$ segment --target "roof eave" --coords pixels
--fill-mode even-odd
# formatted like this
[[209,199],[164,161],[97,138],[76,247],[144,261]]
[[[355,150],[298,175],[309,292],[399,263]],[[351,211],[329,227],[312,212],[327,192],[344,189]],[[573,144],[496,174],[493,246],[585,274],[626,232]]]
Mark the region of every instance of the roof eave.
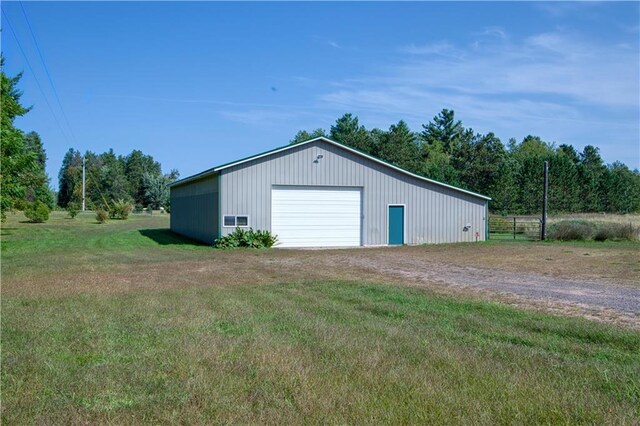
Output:
[[195,175],[190,176],[180,180],[174,182],[169,185],[170,188],[176,187],[197,180],[208,177],[209,176],[217,174],[217,171],[213,168],[204,171]]

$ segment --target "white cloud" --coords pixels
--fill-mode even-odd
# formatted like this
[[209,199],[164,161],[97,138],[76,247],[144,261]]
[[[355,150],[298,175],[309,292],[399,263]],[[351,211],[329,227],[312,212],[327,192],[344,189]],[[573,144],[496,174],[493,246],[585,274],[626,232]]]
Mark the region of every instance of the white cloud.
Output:
[[[518,44],[505,41],[491,44],[479,44],[477,49],[469,48],[458,48],[442,43],[431,46],[402,50],[419,56],[391,68],[389,76],[383,78],[392,84],[391,80],[423,87],[444,88],[479,94],[516,94],[520,96],[547,94],[570,96],[574,101],[617,106],[638,106],[638,55],[623,47],[595,45],[557,33],[545,33],[532,36]],[[441,57],[432,57],[433,52]]]
[[508,38],[508,34],[501,27],[495,26],[489,26],[484,28],[484,29],[480,34],[480,35],[487,36],[496,37],[500,39],[504,39]]
[[[517,45],[507,42],[481,47],[479,51],[468,48],[459,50],[461,54],[442,56],[440,52],[456,50],[453,46],[443,43],[418,47],[414,46],[401,50],[413,55],[397,65],[388,65],[385,75],[371,76],[334,83],[336,90],[322,96],[323,101],[358,105],[362,104],[385,109],[393,108],[395,102],[393,94],[403,91],[418,94],[428,92],[433,96],[438,93],[455,93],[484,98],[498,96],[533,101],[541,97],[552,97],[557,102],[568,105],[589,105],[603,107],[638,107],[639,73],[638,54],[624,46],[604,46],[589,44],[555,33],[533,35]],[[366,99],[362,99],[363,91],[369,95]],[[375,86],[375,91],[367,90]]]
[[[637,45],[631,50],[628,43],[603,44],[560,31],[536,34],[516,42],[499,28],[488,28],[478,35],[482,40],[468,46],[455,45],[446,41],[405,47],[399,51],[405,55],[400,62],[387,64],[385,70],[378,74],[336,82],[331,90],[319,97],[322,104],[343,111],[352,111],[363,117],[389,117],[389,123],[405,117],[415,126],[425,122],[442,108],[453,108],[465,122],[481,131],[503,131],[501,137],[518,136],[534,133],[556,140],[581,145],[580,141],[602,145],[610,144],[613,131],[617,140],[624,142],[627,152],[632,144],[636,152],[640,135],[640,124],[637,119],[639,111],[640,67]],[[609,138],[593,139],[604,127]]]

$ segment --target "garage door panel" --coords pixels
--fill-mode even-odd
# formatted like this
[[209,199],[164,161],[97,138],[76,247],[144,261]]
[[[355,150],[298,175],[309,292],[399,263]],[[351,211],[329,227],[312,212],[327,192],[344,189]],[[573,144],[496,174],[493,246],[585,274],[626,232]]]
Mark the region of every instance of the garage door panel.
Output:
[[272,232],[278,236],[278,246],[285,247],[344,246],[360,246],[361,224],[361,190],[352,188],[341,188],[279,187],[272,190]]

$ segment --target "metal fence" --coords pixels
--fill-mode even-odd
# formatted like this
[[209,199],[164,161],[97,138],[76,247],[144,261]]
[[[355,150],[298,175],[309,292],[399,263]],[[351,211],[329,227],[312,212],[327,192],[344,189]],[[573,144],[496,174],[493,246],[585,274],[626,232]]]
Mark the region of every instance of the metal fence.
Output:
[[537,217],[500,216],[489,216],[489,239],[533,240],[541,240],[541,219]]

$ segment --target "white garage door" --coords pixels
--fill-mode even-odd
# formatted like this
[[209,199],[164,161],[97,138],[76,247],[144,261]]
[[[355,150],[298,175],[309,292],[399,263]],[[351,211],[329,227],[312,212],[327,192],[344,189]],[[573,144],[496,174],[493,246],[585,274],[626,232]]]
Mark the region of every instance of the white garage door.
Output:
[[278,236],[277,246],[284,247],[314,247],[359,246],[361,242],[361,189],[333,187],[303,187],[288,186],[272,188],[272,232]]

